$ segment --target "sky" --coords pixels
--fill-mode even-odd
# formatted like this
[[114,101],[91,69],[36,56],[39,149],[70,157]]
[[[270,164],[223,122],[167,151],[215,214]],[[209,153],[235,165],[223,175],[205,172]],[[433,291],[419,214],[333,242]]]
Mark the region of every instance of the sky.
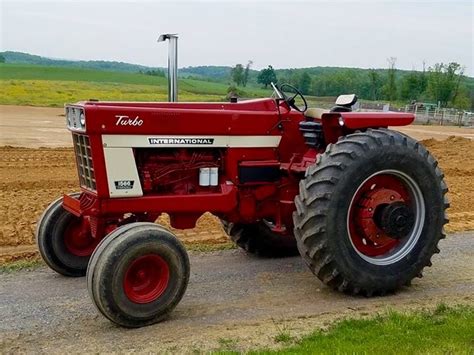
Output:
[[232,65],[252,60],[254,69],[260,69],[269,65],[279,68],[326,66],[373,68],[386,68],[388,57],[396,57],[397,68],[421,70],[425,61],[427,67],[438,62],[457,62],[465,66],[467,75],[474,76],[473,49],[474,1],[336,1],[228,1],[107,1],[45,1],[0,0],[0,50],[20,51],[53,58],[92,60],[113,60],[153,66],[165,67],[167,62],[167,49],[165,44],[156,42],[159,33],[179,33],[179,66],[218,65]]

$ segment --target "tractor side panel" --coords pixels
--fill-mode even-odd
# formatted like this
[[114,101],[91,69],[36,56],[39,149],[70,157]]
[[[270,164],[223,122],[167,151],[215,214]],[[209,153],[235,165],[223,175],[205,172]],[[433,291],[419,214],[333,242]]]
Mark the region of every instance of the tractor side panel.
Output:
[[295,169],[308,149],[299,131],[298,124],[303,115],[281,110],[279,115],[273,100],[262,100],[243,104],[189,104],[155,106],[151,104],[138,104],[134,107],[103,103],[86,105],[87,135],[91,142],[97,191],[86,190],[88,198],[81,198],[80,213],[103,219],[124,213],[143,213],[158,214],[164,211],[170,215],[173,226],[179,228],[192,228],[195,221],[202,213],[209,211],[232,222],[252,223],[263,218],[273,223],[276,231],[292,230],[291,215],[301,173]]
[[105,163],[107,174],[108,185],[111,198],[126,197],[138,197],[143,195],[141,184],[136,165],[134,153],[132,148],[110,148],[106,147],[104,150]]

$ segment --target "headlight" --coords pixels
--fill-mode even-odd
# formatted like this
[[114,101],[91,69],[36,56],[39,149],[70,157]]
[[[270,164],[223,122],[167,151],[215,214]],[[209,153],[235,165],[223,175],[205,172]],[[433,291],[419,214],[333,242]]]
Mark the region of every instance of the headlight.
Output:
[[344,126],[345,122],[344,124],[344,119],[341,115],[338,120],[339,124],[341,127]]
[[72,130],[83,131],[85,130],[86,126],[86,122],[84,109],[81,107],[66,107],[65,111],[66,113],[66,119],[68,128]]
[[67,125],[68,127],[71,126],[72,123],[70,115],[70,109],[67,107],[66,106],[65,113],[66,118],[67,122]]

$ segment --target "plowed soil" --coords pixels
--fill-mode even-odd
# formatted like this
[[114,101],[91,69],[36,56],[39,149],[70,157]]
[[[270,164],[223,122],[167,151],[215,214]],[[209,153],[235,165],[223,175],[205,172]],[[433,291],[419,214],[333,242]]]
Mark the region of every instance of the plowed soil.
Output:
[[[34,256],[36,252],[34,245],[34,232],[37,220],[46,206],[52,201],[64,193],[76,191],[78,184],[73,153],[71,148],[40,149],[0,147],[0,249],[0,262],[10,261],[17,258]],[[474,229],[474,141],[459,137],[451,137],[442,141],[431,139],[422,141],[437,158],[445,174],[450,191],[448,196],[451,202],[449,213],[450,221],[447,227],[448,232],[461,231]],[[199,221],[197,228],[183,231],[176,230],[177,235],[185,242],[224,243],[228,240],[217,218],[206,213]],[[168,226],[167,216],[162,216],[159,221]]]
[[[37,147],[42,146],[56,147],[60,144],[69,145],[70,137],[66,130],[62,128],[64,117],[60,117],[60,110],[53,109],[21,108],[14,109],[6,106],[0,107],[0,145],[4,145],[0,150],[0,263],[27,257],[34,257],[37,253],[34,243],[34,234],[36,222],[44,209],[49,203],[65,193],[77,191],[78,181],[73,152],[71,148],[22,148],[17,146]],[[450,222],[447,227],[448,232],[474,230],[474,144],[472,130],[443,127],[412,126],[404,128],[403,132],[418,138],[435,137],[422,141],[436,157],[446,176],[451,204],[449,211]],[[174,231],[182,240],[188,243],[197,242],[211,244],[226,243],[228,239],[216,217],[206,214],[201,217],[196,228],[182,231]],[[169,226],[167,216],[161,216],[159,222]],[[33,116],[37,119],[41,124],[32,126]],[[445,131],[457,135],[446,138]],[[52,121],[46,121],[45,117],[50,117]]]
[[[24,257],[30,257],[36,254],[34,235],[37,220],[48,204],[63,194],[78,190],[78,181],[73,150],[69,148],[57,148],[53,149],[45,148],[36,149],[24,148],[0,147],[0,263]],[[190,243],[198,242],[207,243],[226,243],[228,240],[218,220],[210,214],[204,214],[198,222],[198,228],[174,232],[184,241]],[[169,226],[167,215],[161,217],[158,221],[163,224]]]

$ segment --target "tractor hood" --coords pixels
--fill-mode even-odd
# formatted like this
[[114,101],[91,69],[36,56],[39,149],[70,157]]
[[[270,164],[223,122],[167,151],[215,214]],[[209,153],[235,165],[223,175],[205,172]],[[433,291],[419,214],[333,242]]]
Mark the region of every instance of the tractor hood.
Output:
[[66,113],[68,128],[73,131],[83,131],[88,133],[111,134],[179,134],[258,134],[267,133],[277,124],[279,115],[277,105],[274,99],[268,98],[242,101],[237,103],[219,102],[214,103],[204,102],[161,102],[157,103],[145,102],[109,102],[89,101],[81,102],[71,105],[66,105]]

